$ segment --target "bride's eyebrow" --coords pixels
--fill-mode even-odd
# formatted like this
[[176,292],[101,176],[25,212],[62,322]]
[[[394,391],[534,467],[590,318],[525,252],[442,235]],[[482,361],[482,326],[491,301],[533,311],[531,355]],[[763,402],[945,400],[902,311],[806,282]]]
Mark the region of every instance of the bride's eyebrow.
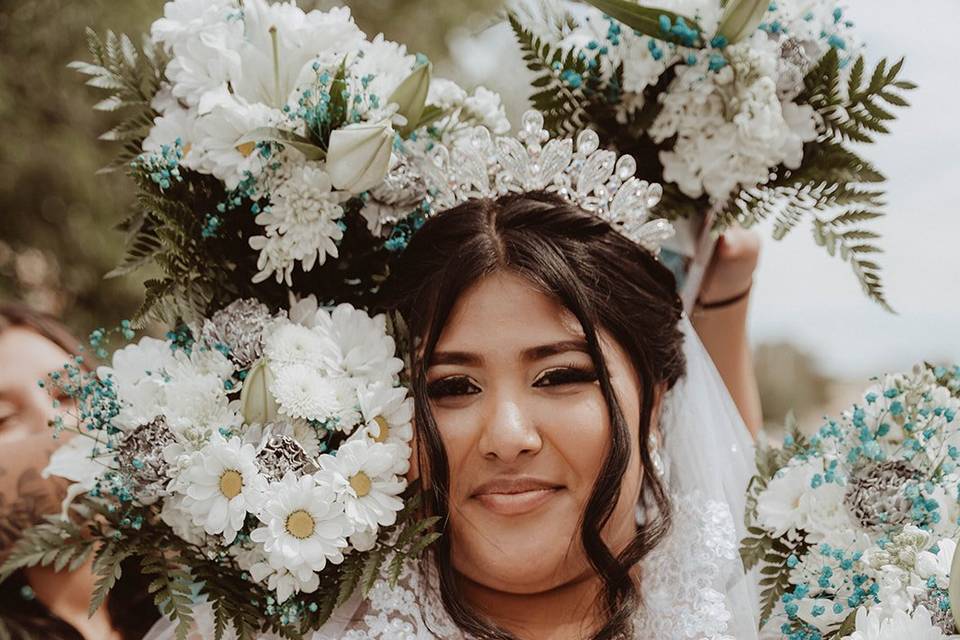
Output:
[[433,353],[428,365],[429,367],[441,365],[480,366],[483,362],[483,358],[478,354],[469,352],[455,351],[437,351]]
[[[585,340],[565,340],[528,348],[521,353],[521,360],[528,362],[533,362],[557,355],[570,352],[578,352],[589,354],[588,346]],[[484,360],[480,354],[462,351],[435,351],[427,367],[444,365],[481,366]]]
[[524,350],[521,357],[524,361],[533,362],[557,355],[573,351],[576,352],[581,352],[589,355],[588,344],[583,340],[567,340],[529,348]]

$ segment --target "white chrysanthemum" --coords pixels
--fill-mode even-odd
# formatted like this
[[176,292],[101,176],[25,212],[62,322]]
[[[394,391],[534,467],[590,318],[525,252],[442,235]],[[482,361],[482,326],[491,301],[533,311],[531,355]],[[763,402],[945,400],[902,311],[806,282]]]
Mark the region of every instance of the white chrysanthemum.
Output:
[[164,386],[165,398],[162,412],[171,430],[182,439],[195,444],[204,442],[212,433],[236,429],[244,422],[238,411],[239,406],[230,400],[224,387],[224,379],[212,373],[201,373],[187,365],[171,368],[169,382]]
[[102,366],[97,369],[97,375],[102,381],[110,377],[116,387],[117,397],[121,405],[120,411],[114,422],[119,428],[128,429],[147,424],[163,411],[165,371],[176,363],[168,342],[146,337],[135,343],[114,351],[110,367]]
[[939,628],[933,624],[930,612],[921,606],[911,614],[901,610],[892,611],[888,613],[884,607],[873,607],[869,611],[864,608],[858,609],[855,620],[855,629],[851,635],[847,636],[847,640],[903,640],[908,638],[912,640],[942,640],[946,637]]
[[403,361],[395,357],[395,343],[386,330],[386,319],[382,314],[371,317],[367,313],[348,304],[340,304],[330,313],[320,309],[315,316],[316,324],[315,330],[321,335],[328,336],[338,348],[338,357],[332,364],[331,374],[361,378],[370,382],[381,381],[392,385],[396,375],[403,369]]
[[291,323],[279,323],[267,332],[264,343],[264,354],[272,364],[304,364],[312,366],[321,366],[337,357],[338,351],[332,338],[299,324]]
[[[384,106],[396,88],[412,71],[416,62],[415,56],[408,54],[405,46],[385,39],[382,34],[378,34],[374,39],[363,44],[360,49],[361,55],[356,58],[351,69],[351,75],[358,79],[368,77],[366,91],[378,97]],[[358,91],[363,88],[358,84],[353,90]]]
[[192,169],[198,154],[191,154],[195,137],[194,129],[196,124],[197,114],[195,110],[177,107],[168,111],[154,119],[154,124],[142,145],[143,151],[147,153],[162,153],[165,147],[172,149],[179,140],[182,156],[180,164]]
[[354,388],[349,380],[336,379],[325,376],[314,367],[302,364],[276,366],[272,369],[275,377],[270,389],[279,404],[281,413],[289,417],[322,422],[332,421],[338,423],[344,422],[342,429],[350,431],[356,423],[358,414],[353,406],[356,401]]
[[358,529],[376,530],[380,526],[388,526],[394,524],[397,512],[402,508],[403,503],[399,496],[407,486],[404,480],[394,475],[393,470],[396,465],[396,447],[359,439],[347,442],[340,446],[335,456],[323,455],[320,459],[321,467],[331,475],[334,489],[345,508],[346,514]]
[[269,160],[252,142],[240,143],[242,139],[256,129],[271,126],[280,121],[281,113],[262,104],[244,104],[234,99],[219,105],[197,120],[195,150],[200,153],[199,165],[203,171],[210,173],[224,182],[228,189],[233,189],[248,176],[258,177]]
[[464,102],[463,108],[466,113],[476,119],[480,125],[487,127],[493,133],[499,135],[506,134],[510,129],[510,124],[501,98],[499,94],[482,86],[478,86],[471,95]]
[[252,236],[249,241],[251,248],[262,251],[257,264],[259,271],[252,279],[259,283],[274,274],[278,282],[289,281],[294,267],[298,262],[304,271],[310,271],[316,263],[324,264],[327,256],[338,257],[338,242],[343,236],[343,230],[338,222],[344,215],[342,203],[349,194],[333,191],[329,175],[321,169],[320,163],[294,164],[280,179],[271,180],[277,187],[270,189],[270,206],[257,216],[255,221],[264,228],[264,236]]
[[356,51],[364,41],[363,34],[353,21],[348,9],[340,8],[306,13],[293,2],[270,3],[265,0],[246,0],[243,9],[243,41],[239,48],[241,61],[239,72],[230,78],[236,95],[247,102],[264,104],[279,109],[296,97],[298,88],[312,76],[311,66],[315,62],[327,66],[339,63],[348,52]]
[[341,504],[336,501],[329,481],[321,474],[298,477],[289,472],[282,480],[271,484],[268,500],[264,503],[259,517],[264,526],[258,528],[251,533],[251,539],[262,545],[271,567],[276,570],[287,570],[302,583],[312,583],[311,574],[322,571],[328,562],[339,563],[343,561],[343,551],[347,545],[347,538],[353,531]]
[[438,107],[445,110],[450,110],[462,106],[468,95],[466,91],[455,82],[441,78],[435,78],[431,80],[428,92],[427,103]]
[[190,511],[194,524],[201,526],[210,535],[222,534],[228,544],[234,541],[237,533],[243,526],[247,513],[256,514],[266,495],[267,483],[259,471],[255,460],[256,452],[252,444],[244,444],[238,436],[226,441],[216,433],[208,444],[191,456],[191,462],[175,481],[175,488],[185,496],[183,506]]
[[[381,382],[377,382],[359,390],[358,394],[359,404],[365,425],[353,437],[362,437],[376,442],[398,446],[409,451],[409,444],[413,437],[413,399],[407,397],[407,390],[402,387],[394,387]],[[402,456],[393,472],[402,475],[408,470],[408,456]]]
[[229,0],[172,0],[165,3],[163,16],[155,21],[151,27],[151,38],[153,42],[164,45],[171,50],[191,39],[201,38],[205,31],[227,22],[231,15],[239,15],[236,6]]

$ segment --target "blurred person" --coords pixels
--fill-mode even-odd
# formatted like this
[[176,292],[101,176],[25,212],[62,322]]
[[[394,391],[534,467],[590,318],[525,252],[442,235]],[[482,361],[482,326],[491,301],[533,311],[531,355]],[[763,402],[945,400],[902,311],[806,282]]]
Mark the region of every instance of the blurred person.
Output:
[[[66,417],[73,405],[70,396],[57,397],[37,383],[81,353],[80,344],[62,325],[52,318],[18,304],[0,304],[0,561],[4,560],[23,531],[43,521],[44,516],[59,513],[68,482],[60,477],[45,478],[42,473],[51,455],[63,441],[53,439],[49,422],[59,415]],[[5,627],[14,639],[41,638],[55,640],[128,640],[142,637],[159,615],[135,566],[126,567],[120,580],[101,607],[90,617],[88,609],[97,578],[90,560],[75,571],[55,571],[53,567],[35,567],[19,570],[0,585],[0,632]]]

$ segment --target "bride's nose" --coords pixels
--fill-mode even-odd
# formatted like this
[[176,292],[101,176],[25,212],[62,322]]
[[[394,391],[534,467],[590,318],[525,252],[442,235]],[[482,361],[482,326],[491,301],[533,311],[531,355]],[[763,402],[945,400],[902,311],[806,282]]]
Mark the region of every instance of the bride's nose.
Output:
[[535,454],[542,448],[542,440],[538,428],[529,411],[525,411],[521,401],[510,393],[501,393],[490,396],[490,406],[483,418],[482,431],[478,443],[479,451],[485,458],[498,460],[508,463],[514,462],[524,453]]

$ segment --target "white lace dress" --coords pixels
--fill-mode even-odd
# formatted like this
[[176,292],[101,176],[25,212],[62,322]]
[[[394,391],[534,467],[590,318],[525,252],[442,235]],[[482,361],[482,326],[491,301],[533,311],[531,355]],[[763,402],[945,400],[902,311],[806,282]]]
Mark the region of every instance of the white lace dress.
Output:
[[[639,639],[676,640],[734,640],[734,613],[720,588],[736,572],[737,535],[729,508],[721,502],[688,496],[674,499],[674,525],[672,533],[645,559],[642,586],[646,606],[634,618],[635,637]],[[343,611],[313,636],[312,640],[403,640],[466,639],[445,613],[436,589],[420,570],[408,567],[395,587],[390,587],[386,580],[379,581],[362,604],[348,603],[344,609],[355,611],[345,619]]]

